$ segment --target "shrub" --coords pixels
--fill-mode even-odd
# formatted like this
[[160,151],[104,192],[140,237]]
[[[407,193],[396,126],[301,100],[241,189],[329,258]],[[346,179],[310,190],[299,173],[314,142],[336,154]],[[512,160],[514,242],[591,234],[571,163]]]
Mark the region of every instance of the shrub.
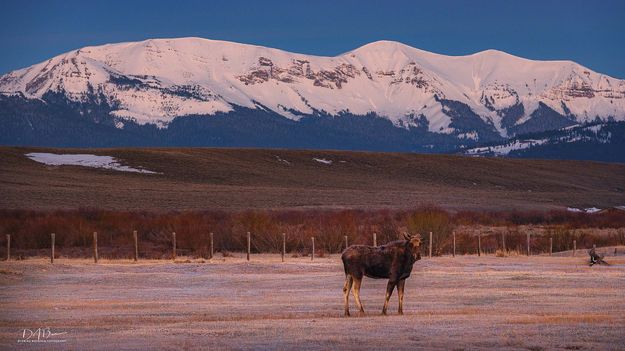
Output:
[[433,255],[441,255],[443,251],[450,243],[453,226],[449,214],[441,209],[433,207],[428,207],[412,212],[407,219],[407,228],[411,234],[421,233],[423,247],[429,247],[429,233],[432,232],[432,247]]
[[[97,231],[101,258],[131,258],[134,253],[132,231],[137,229],[139,242],[139,255],[143,258],[155,258],[170,257],[171,251],[172,231],[177,233],[177,247],[180,253],[192,257],[208,257],[209,233],[214,232],[214,251],[227,254],[231,251],[245,251],[247,245],[246,232],[252,233],[252,252],[280,252],[282,248],[282,233],[286,233],[286,250],[291,253],[309,254],[311,249],[310,237],[315,237],[316,248],[324,254],[339,253],[344,249],[344,236],[348,236],[349,244],[372,244],[372,233],[377,233],[378,246],[399,239],[401,233],[421,233],[423,241],[423,248],[427,248],[430,230],[433,234],[433,255],[451,254],[451,234],[454,228],[473,228],[474,231],[456,230],[456,254],[475,254],[477,250],[476,235],[481,234],[483,252],[495,252],[501,245],[501,231],[506,232],[506,249],[526,252],[526,232],[532,232],[531,243],[532,253],[547,252],[549,248],[549,237],[553,237],[554,251],[572,249],[572,241],[577,240],[577,249],[625,243],[625,213],[614,212],[597,214],[573,213],[562,211],[536,212],[461,212],[453,214],[432,205],[411,210],[355,210],[245,211],[241,212],[207,211],[135,212],[86,209],[55,211],[0,210],[0,257],[6,257],[6,234],[11,234],[12,257],[49,255],[50,233],[56,233],[56,248],[59,255],[70,257],[90,257],[93,233]],[[604,230],[604,234],[598,233],[597,228]]]

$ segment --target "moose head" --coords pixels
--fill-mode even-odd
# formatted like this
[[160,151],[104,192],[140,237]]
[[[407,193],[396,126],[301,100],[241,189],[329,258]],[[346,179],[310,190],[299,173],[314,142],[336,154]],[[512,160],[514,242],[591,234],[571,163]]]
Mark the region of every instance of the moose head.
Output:
[[420,250],[421,238],[420,234],[410,235],[406,233],[403,233],[403,237],[407,242],[413,257],[413,260],[416,261],[421,259]]

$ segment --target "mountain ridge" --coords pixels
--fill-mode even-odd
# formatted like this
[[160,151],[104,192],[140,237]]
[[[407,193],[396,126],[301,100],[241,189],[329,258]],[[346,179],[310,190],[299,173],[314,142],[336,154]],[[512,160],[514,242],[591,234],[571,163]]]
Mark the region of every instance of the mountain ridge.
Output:
[[[503,140],[525,133],[552,130],[596,121],[625,120],[625,82],[593,71],[572,61],[541,61],[526,59],[493,49],[462,56],[450,56],[429,52],[389,40],[376,41],[333,57],[293,53],[267,47],[192,37],[172,39],[159,39],[84,47],[54,57],[41,63],[0,76],[0,122],[28,125],[30,121],[23,121],[24,110],[37,110],[37,114],[55,115],[49,111],[67,109],[88,121],[110,125],[120,130],[154,126],[160,130],[169,128],[176,119],[196,116],[206,118],[236,113],[242,109],[250,109],[262,114],[268,113],[295,121],[317,117],[330,118],[374,116],[387,120],[396,128],[426,132],[441,139],[454,138],[458,146]],[[34,106],[36,99],[45,102],[49,107]],[[27,133],[29,129],[19,128],[15,132]]]

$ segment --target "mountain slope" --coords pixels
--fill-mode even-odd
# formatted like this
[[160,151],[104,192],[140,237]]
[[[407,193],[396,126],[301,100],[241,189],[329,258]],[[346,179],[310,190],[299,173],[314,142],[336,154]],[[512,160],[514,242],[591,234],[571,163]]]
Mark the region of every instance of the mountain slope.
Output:
[[[312,131],[297,123],[308,121],[318,126],[320,144],[333,144],[340,139],[324,143],[326,135],[333,134],[336,122],[342,118],[353,118],[353,130],[365,129],[371,118],[389,121],[395,142],[407,146],[390,148],[397,151],[446,150],[452,145],[473,145],[479,142],[499,141],[512,135],[556,129],[596,120],[625,120],[625,81],[601,75],[571,61],[532,61],[493,50],[457,57],[435,54],[390,41],[375,42],[335,57],[324,57],[292,53],[264,47],[196,38],[159,39],[82,48],[0,77],[0,124],[11,125],[16,136],[2,136],[1,143],[15,144],[27,139],[48,140],[48,145],[68,145],[75,122],[103,138],[98,145],[167,144],[167,137],[174,145],[182,142],[167,136],[172,125],[189,124],[178,119],[196,116],[219,138],[220,132],[210,118],[238,115],[244,110],[248,119],[242,125],[269,116],[274,123],[268,129],[280,129],[285,139],[298,141],[297,133],[307,134]],[[42,128],[32,122],[47,124],[43,129],[52,130],[67,128],[68,138],[60,139],[53,134],[40,133]],[[364,143],[378,131],[374,129],[364,132],[356,144]],[[74,116],[71,124],[59,122],[57,115]],[[235,133],[223,135],[226,139],[236,137]]]
[[591,125],[575,126],[552,131],[521,135],[501,143],[462,150],[462,154],[473,156],[497,156],[523,158],[595,160],[600,161],[625,163],[625,122],[609,122],[607,123],[596,123]]

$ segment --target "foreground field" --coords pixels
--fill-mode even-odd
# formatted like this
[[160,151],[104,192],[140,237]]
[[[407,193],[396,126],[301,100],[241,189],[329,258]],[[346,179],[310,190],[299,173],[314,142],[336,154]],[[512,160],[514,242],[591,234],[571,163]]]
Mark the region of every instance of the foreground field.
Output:
[[[456,156],[391,153],[241,149],[176,148],[124,149],[57,149],[0,147],[0,209],[73,209],[82,207],[120,210],[259,209],[358,208],[370,209],[387,208],[401,209],[433,204],[452,210],[530,210],[563,209],[568,206],[603,208],[622,205],[625,192],[625,165],[580,161],[529,160],[474,158]],[[28,152],[83,153],[117,157],[123,165],[158,172],[154,174],[133,173],[74,166],[47,166],[25,157]]]
[[[218,258],[211,262],[186,261],[175,263],[160,261],[130,262],[110,261],[95,265],[86,260],[58,260],[53,267],[43,259],[0,263],[0,349],[159,349],[382,349],[561,349],[572,350],[625,348],[623,329],[625,322],[625,257],[611,257],[612,266],[588,267],[582,257],[445,257],[419,261],[407,285],[405,316],[396,315],[396,295],[392,300],[392,315],[380,317],[385,281],[366,279],[363,284],[362,296],[367,316],[342,318],[341,290],[344,277],[338,256],[319,258],[288,258],[287,263],[279,263],[279,256],[257,255],[247,264],[242,257]],[[47,338],[66,342],[35,345],[19,343],[24,329],[47,328],[54,333],[66,333]]]

